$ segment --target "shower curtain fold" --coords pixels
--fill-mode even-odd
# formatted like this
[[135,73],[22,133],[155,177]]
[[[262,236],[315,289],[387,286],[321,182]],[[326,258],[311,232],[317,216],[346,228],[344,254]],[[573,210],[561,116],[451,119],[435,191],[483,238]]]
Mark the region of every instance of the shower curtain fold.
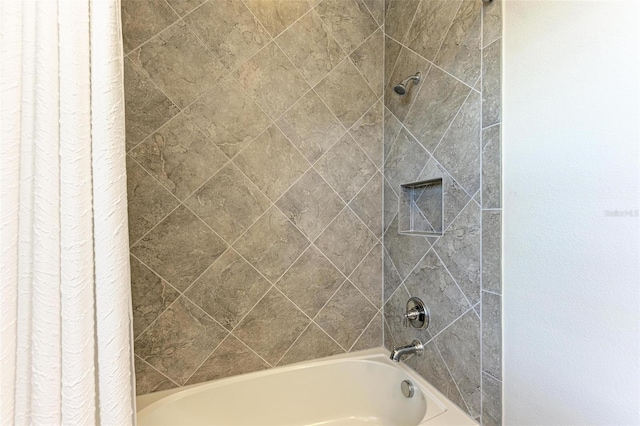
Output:
[[127,425],[135,422],[128,244],[120,6],[117,0],[0,1],[0,83],[2,99],[0,121],[1,272],[0,301],[0,424]]

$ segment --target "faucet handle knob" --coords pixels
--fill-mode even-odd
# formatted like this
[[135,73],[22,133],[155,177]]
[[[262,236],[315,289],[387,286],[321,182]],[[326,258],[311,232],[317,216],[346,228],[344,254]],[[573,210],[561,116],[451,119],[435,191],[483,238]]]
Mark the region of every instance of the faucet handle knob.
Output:
[[414,328],[423,329],[427,328],[429,324],[430,316],[428,309],[422,300],[416,297],[411,297],[407,303],[406,308],[406,312],[403,316],[403,324],[406,329],[411,324]]
[[403,315],[403,325],[406,329],[409,325],[409,321],[411,321],[419,319],[421,313],[418,309],[414,308],[412,308]]

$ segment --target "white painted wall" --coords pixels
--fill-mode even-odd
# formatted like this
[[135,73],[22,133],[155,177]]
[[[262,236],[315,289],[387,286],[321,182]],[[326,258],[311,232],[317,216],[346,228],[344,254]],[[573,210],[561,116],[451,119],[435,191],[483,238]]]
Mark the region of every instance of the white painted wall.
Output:
[[640,1],[505,0],[504,21],[503,99],[504,257],[504,425],[584,425],[589,424],[636,425],[640,423],[640,217],[607,217],[607,210],[640,210],[640,54]]

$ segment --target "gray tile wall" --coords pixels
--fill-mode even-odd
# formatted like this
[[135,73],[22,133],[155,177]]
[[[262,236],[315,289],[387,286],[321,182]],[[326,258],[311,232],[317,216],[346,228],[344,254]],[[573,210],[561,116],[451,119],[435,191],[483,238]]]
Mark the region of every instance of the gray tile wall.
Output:
[[[448,397],[484,425],[501,424],[501,272],[500,69],[501,18],[500,0],[484,3],[480,0],[391,0],[386,2],[384,77],[384,271],[384,335],[386,347],[407,344],[415,337],[426,343],[425,356],[411,358],[407,362]],[[399,184],[431,179],[443,178],[443,236],[437,237],[398,235],[398,206]],[[421,297],[430,309],[432,321],[427,331],[402,328],[402,317],[409,296]],[[402,99],[392,92],[393,85],[419,70],[425,78]]]
[[383,137],[384,3],[380,0],[122,0],[122,14],[124,33],[128,184],[137,392],[141,394],[339,353],[382,345],[382,247]]

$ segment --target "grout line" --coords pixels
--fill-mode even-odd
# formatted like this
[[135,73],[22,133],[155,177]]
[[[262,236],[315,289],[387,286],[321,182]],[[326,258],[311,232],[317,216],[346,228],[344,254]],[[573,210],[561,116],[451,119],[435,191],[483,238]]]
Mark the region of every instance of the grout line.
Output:
[[467,413],[471,413],[471,410],[460,389],[456,381],[453,376],[449,367],[436,342],[435,341],[435,336],[431,339],[442,361],[446,368],[450,378],[459,394],[462,401],[466,408]]
[[353,344],[349,348],[348,352],[351,352],[356,345],[365,333],[376,318],[379,313],[380,315],[380,310],[378,309],[377,311],[370,320],[359,335],[355,340]]
[[296,338],[283,354],[280,357],[274,365],[279,367],[280,363],[298,341],[301,337],[313,323],[313,321],[310,321],[305,327],[302,331]]
[[225,342],[230,335],[231,333],[227,331],[226,335],[225,336],[213,349],[204,359],[197,367],[189,376],[184,382],[182,385],[184,387],[195,374],[204,364],[213,354],[216,350],[219,347]]
[[165,374],[160,371],[143,358],[136,354],[134,354],[134,364],[136,359],[137,359],[144,363],[145,364],[153,370],[164,377],[172,383],[177,387],[178,387],[182,386],[180,385],[175,381]]
[[484,375],[485,375],[494,380],[500,383],[502,383],[502,380],[499,379],[487,372],[483,370],[482,370],[481,374]]

